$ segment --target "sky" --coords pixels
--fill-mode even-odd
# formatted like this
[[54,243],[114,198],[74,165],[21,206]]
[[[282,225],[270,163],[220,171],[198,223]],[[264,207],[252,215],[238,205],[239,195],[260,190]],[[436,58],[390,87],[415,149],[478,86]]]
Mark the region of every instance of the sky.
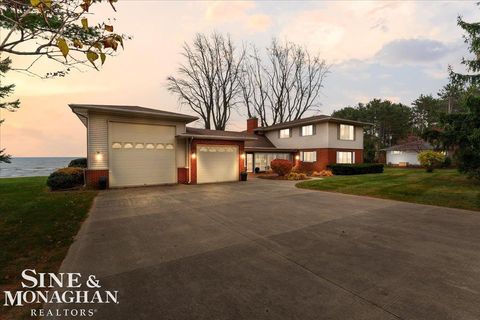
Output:
[[[458,14],[468,21],[478,21],[479,8],[471,1],[436,2],[422,1],[363,1],[314,2],[310,1],[246,2],[178,2],[119,0],[116,14],[109,7],[96,5],[92,19],[104,20],[114,18],[115,31],[133,36],[116,57],[109,57],[100,71],[86,68],[80,72],[74,71],[64,78],[39,79],[11,71],[1,83],[16,83],[14,98],[21,99],[21,108],[15,113],[3,111],[0,116],[6,120],[1,129],[0,147],[14,156],[86,156],[86,129],[68,107],[69,103],[113,104],[136,105],[189,114],[194,114],[187,108],[179,105],[176,97],[166,90],[166,77],[175,74],[181,60],[182,44],[191,41],[196,33],[227,32],[238,46],[251,43],[262,49],[268,46],[273,37],[294,42],[325,59],[331,70],[325,81],[321,97],[321,113],[327,114],[344,107],[365,103],[374,98],[387,99],[409,105],[421,94],[436,94],[441,87],[447,83],[447,67],[451,65],[461,71],[460,58],[468,54],[461,30],[456,23]],[[245,129],[245,113],[240,111],[232,114],[228,129],[237,131]],[[39,70],[56,71],[59,66],[44,59],[38,66]],[[15,67],[24,67],[32,61],[27,57],[12,57]]]

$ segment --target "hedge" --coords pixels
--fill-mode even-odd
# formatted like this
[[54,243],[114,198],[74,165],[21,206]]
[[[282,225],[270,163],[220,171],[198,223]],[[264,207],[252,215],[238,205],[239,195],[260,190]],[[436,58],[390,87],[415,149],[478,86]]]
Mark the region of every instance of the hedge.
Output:
[[58,169],[50,175],[47,179],[47,186],[52,190],[58,190],[69,189],[81,186],[84,184],[84,176],[82,168],[74,167],[68,167],[66,168]]
[[375,164],[377,163],[370,164],[364,163],[366,164],[331,164],[326,167],[331,170],[334,175],[355,175],[360,174],[379,173],[383,173],[384,168],[384,164]]
[[79,158],[71,160],[69,164],[68,163],[68,167],[72,167],[87,168],[87,158]]

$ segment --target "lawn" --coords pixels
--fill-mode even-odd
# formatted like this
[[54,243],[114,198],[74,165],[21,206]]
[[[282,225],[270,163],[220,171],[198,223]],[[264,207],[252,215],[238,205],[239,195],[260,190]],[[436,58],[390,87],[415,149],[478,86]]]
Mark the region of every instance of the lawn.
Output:
[[[20,285],[20,272],[27,268],[34,269],[40,272],[57,272],[60,265],[82,222],[86,217],[96,193],[95,191],[50,192],[46,186],[46,177],[29,177],[27,178],[14,178],[0,179],[0,291],[14,289]],[[15,312],[10,308],[7,312]],[[1,313],[6,312],[3,308]]]
[[389,199],[417,203],[465,209],[480,211],[480,182],[470,179],[459,173],[454,169],[440,169],[436,170],[432,173],[428,173],[424,170],[420,169],[410,169],[386,168],[384,173],[380,174],[371,174],[351,176],[337,176],[325,178],[322,180],[314,180],[297,183],[296,187],[302,188],[336,192]]

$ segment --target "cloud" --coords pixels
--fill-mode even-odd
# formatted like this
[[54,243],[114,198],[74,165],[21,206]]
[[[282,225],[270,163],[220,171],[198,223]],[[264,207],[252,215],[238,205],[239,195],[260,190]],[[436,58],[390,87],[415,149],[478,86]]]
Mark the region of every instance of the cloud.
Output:
[[209,24],[230,24],[238,26],[238,25],[242,26],[245,30],[252,33],[255,32],[264,32],[269,28],[272,22],[270,16],[263,14],[253,13],[257,5],[252,1],[240,1],[236,2],[220,2],[206,3],[207,6],[205,10],[205,18]]
[[444,57],[454,49],[439,41],[428,39],[398,39],[390,42],[384,45],[375,55],[374,59],[380,62],[397,65],[398,64],[410,63],[414,64],[421,63],[431,63]]

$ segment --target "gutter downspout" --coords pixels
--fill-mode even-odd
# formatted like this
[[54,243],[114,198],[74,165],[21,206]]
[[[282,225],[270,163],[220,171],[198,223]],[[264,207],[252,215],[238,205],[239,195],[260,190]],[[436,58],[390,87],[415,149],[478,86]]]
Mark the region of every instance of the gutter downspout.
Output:
[[193,141],[193,137],[189,137],[191,138],[187,139],[188,157],[187,164],[188,162],[188,184],[191,184],[191,142]]
[[87,168],[83,168],[83,175],[84,183],[83,187],[85,188],[87,185],[86,176],[86,172],[88,168],[89,161],[88,160],[88,142],[89,122],[89,118],[86,116],[82,114],[77,113],[73,108],[72,111],[72,112],[79,117],[81,117],[85,119],[87,123],[86,130],[87,128],[86,132],[87,152]]

